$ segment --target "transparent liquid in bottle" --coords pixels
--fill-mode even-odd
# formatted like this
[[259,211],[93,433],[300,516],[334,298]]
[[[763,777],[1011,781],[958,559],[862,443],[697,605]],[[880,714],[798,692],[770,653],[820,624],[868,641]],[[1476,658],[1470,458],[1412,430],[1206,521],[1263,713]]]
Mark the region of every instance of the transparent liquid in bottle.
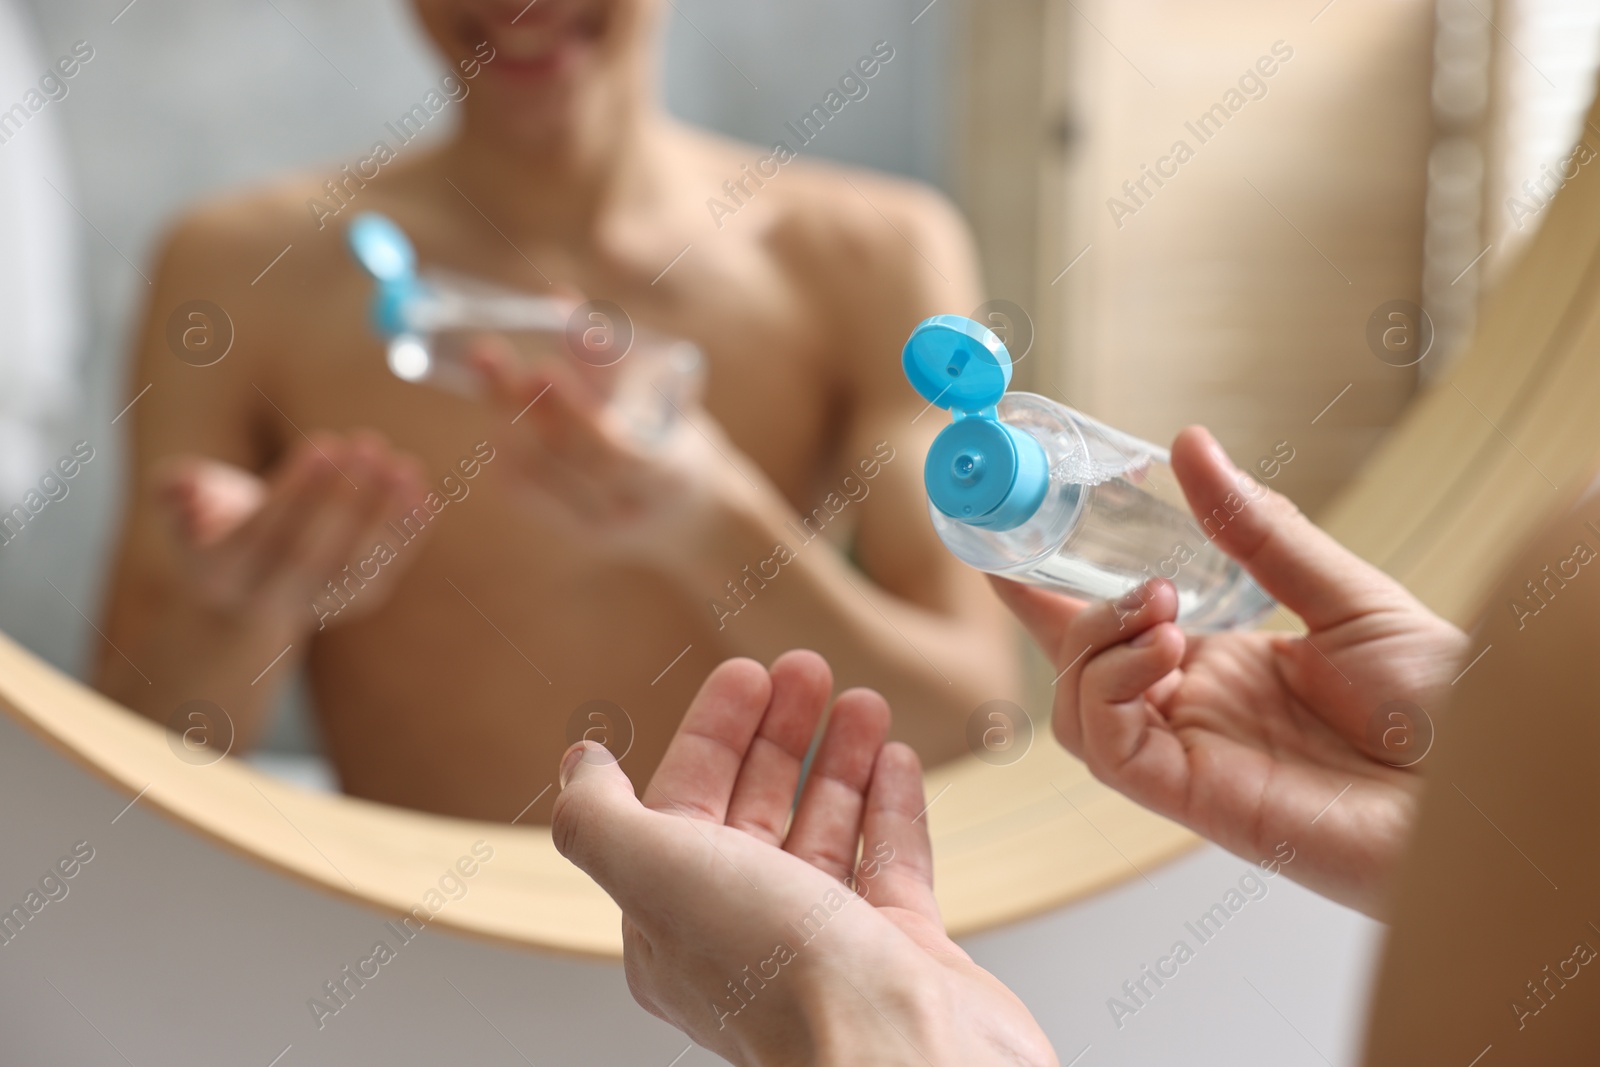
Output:
[[684,410],[699,400],[704,358],[693,343],[636,328],[623,309],[605,300],[584,303],[514,290],[472,277],[434,270],[419,274],[417,252],[402,229],[385,215],[367,211],[351,219],[345,240],[358,265],[377,283],[370,311],[375,329],[388,340],[387,365],[398,378],[474,397],[484,392],[481,377],[472,364],[476,351],[492,344],[528,371],[543,362],[559,362],[604,401],[606,415],[642,443],[653,443],[668,436],[683,419]]
[[468,396],[482,395],[481,375],[471,366],[471,355],[483,345],[508,346],[514,362],[529,370],[546,361],[560,363],[606,401],[608,412],[641,441],[656,441],[669,434],[687,408],[698,401],[703,371],[703,355],[694,343],[635,328],[619,307],[598,302],[581,306],[571,301],[508,290],[474,279],[435,270],[422,276],[420,285],[399,310],[404,329],[388,339],[387,363],[396,377]]
[[1000,421],[1026,432],[1044,447],[1049,467],[1049,485],[1043,501],[1031,518],[1011,530],[997,530],[967,524],[944,514],[930,502],[930,514],[941,539],[956,556],[975,568],[1084,599],[1116,599],[1152,577],[1170,578],[1178,592],[1180,625],[1196,632],[1250,626],[1273,609],[1274,603],[1235,562],[1221,552],[1194,518],[1170,466],[1167,451],[1106,426],[1048,398],[1019,392],[1004,394],[995,409]]

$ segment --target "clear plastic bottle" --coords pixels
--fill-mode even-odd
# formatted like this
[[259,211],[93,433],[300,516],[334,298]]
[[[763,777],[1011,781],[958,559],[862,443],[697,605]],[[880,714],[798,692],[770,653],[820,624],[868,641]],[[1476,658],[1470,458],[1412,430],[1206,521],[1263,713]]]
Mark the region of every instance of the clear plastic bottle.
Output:
[[1084,599],[1116,598],[1155,576],[1170,578],[1179,593],[1179,624],[1192,631],[1233,629],[1258,623],[1276,605],[1235,562],[1221,552],[1191,514],[1164,449],[1117,431],[1050,399],[1030,393],[1005,393],[1013,372],[1009,355],[999,337],[974,320],[943,314],[918,325],[905,346],[902,364],[910,382],[931,404],[951,410],[956,419],[932,445],[924,469],[932,520],[942,541],[959,558],[975,568]]
[[547,359],[562,361],[600,394],[632,434],[643,442],[657,441],[669,434],[687,407],[698,402],[705,360],[694,343],[634,328],[622,309],[602,301],[585,304],[513,290],[479,279],[437,270],[418,275],[414,249],[400,228],[385,216],[366,212],[352,220],[347,236],[353,255],[377,284],[371,311],[374,327],[387,341],[387,364],[396,377],[469,396],[481,395],[481,380],[469,361],[472,352],[487,336],[502,339],[526,367]]

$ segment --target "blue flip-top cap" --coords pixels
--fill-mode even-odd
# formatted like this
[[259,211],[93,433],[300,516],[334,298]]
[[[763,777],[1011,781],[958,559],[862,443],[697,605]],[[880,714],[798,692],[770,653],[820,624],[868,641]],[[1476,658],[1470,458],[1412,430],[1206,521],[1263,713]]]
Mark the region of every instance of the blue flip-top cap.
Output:
[[391,337],[408,332],[406,308],[427,291],[416,275],[417,257],[413,246],[400,227],[384,215],[368,212],[355,216],[347,231],[347,244],[359,264],[379,284],[371,308],[373,324],[381,334]]
[[903,350],[902,367],[911,384],[929,403],[952,411],[956,420],[936,437],[924,465],[924,480],[930,500],[943,515],[970,525],[1001,531],[1021,526],[1037,512],[1049,489],[1049,460],[1041,443],[1025,431],[1001,422],[995,409],[1012,377],[1012,361],[1002,341],[984,325],[962,316],[942,315],[927,319],[914,329]]

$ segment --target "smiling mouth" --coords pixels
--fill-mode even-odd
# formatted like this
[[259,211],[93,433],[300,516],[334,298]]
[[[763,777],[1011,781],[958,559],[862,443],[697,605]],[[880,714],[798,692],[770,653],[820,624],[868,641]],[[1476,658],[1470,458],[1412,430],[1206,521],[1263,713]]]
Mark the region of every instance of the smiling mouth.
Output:
[[567,70],[595,45],[604,28],[603,15],[587,6],[577,6],[557,0],[534,0],[516,5],[485,5],[472,10],[465,28],[474,42],[486,40],[495,51],[494,67],[502,73],[527,77],[545,77]]

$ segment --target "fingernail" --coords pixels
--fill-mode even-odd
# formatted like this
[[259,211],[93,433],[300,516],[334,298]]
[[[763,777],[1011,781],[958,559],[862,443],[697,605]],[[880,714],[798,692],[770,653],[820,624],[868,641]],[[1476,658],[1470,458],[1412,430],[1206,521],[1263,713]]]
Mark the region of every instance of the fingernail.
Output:
[[563,757],[559,773],[559,787],[564,790],[574,770],[585,754],[585,742],[580,741],[571,746]]
[[1157,637],[1157,630],[1153,628],[1143,632],[1133,639],[1130,643],[1131,647],[1142,648],[1147,647],[1154,643]]
[[1135,588],[1117,600],[1115,606],[1126,611],[1136,610],[1146,602],[1142,585]]

